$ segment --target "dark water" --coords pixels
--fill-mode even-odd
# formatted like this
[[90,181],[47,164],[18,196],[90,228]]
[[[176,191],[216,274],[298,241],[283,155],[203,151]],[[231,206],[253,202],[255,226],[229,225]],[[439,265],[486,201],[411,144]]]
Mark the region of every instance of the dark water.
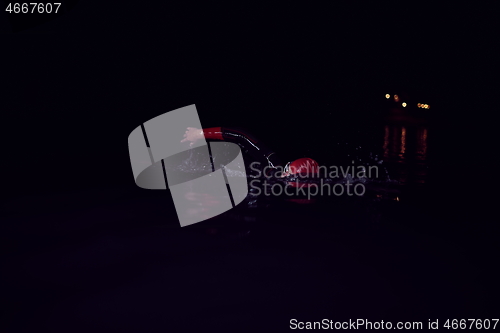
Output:
[[222,332],[288,331],[290,318],[302,321],[319,321],[326,318],[336,321],[361,318],[377,321],[420,321],[427,325],[428,320],[455,318],[484,318],[495,315],[492,307],[495,276],[490,262],[496,247],[485,234],[489,230],[484,223],[473,228],[468,221],[477,216],[459,208],[448,209],[464,202],[439,200],[446,193],[434,175],[436,164],[433,160],[433,128],[424,122],[388,119],[365,130],[363,136],[334,142],[336,163],[355,163],[380,166],[380,178],[366,182],[367,193],[364,197],[346,196],[321,198],[315,203],[298,203],[280,199],[270,199],[254,207],[243,205],[218,217],[184,228],[179,227],[172,201],[165,191],[147,191],[133,187],[111,188],[27,196],[9,202],[2,207],[6,223],[1,241],[8,253],[3,259],[6,308],[2,319],[10,332],[44,331],[59,332],[88,332],[92,331],[147,332],[216,330]]
[[403,185],[410,184],[422,184],[426,183],[428,174],[427,154],[428,136],[428,128],[425,126],[416,126],[412,127],[403,125],[396,125],[393,124],[384,126],[384,136],[383,153],[382,157],[385,161],[387,165],[391,166],[394,171],[394,179]]

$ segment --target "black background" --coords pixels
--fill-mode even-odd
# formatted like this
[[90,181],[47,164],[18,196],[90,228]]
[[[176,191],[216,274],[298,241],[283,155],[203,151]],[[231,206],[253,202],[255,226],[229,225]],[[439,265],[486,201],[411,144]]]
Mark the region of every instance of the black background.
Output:
[[[1,70],[2,206],[9,220],[2,235],[10,275],[6,275],[13,291],[8,294],[4,316],[11,332],[38,326],[29,320],[44,303],[43,298],[51,293],[57,301],[65,291],[55,285],[36,284],[37,277],[14,272],[22,266],[22,254],[36,253],[41,241],[26,245],[39,236],[56,232],[47,215],[37,220],[38,209],[44,212],[71,211],[71,202],[98,201],[102,207],[114,201],[105,193],[125,193],[145,197],[132,181],[126,137],[138,125],[160,114],[195,103],[203,126],[245,126],[286,156],[324,152],[329,142],[357,135],[379,121],[380,97],[388,91],[405,90],[429,98],[435,111],[432,164],[444,180],[440,195],[443,201],[429,209],[442,209],[439,216],[458,223],[447,222],[438,233],[446,234],[447,228],[458,228],[460,235],[469,234],[468,249],[495,242],[498,156],[497,112],[498,72],[497,14],[493,7],[475,5],[442,7],[417,5],[403,6],[395,4],[309,5],[300,2],[277,4],[197,4],[186,8],[170,3],[74,1],[63,4],[64,11],[56,17],[1,13]],[[461,313],[465,316],[493,314],[495,299],[493,267],[497,258],[496,247],[488,245],[469,255],[467,265],[458,264],[448,279],[465,279],[460,272],[476,272],[470,283],[484,282],[477,313]],[[91,274],[85,290],[113,288],[113,277],[131,272],[117,272],[110,269],[98,277]],[[408,317],[426,322],[428,314],[410,306],[407,311],[394,312],[397,320]],[[45,198],[51,195],[62,201],[51,208],[41,208],[25,198]],[[368,307],[358,313],[355,305],[348,306],[343,315],[355,318],[372,313]],[[169,322],[152,320],[149,329],[168,330]],[[310,311],[311,319],[319,320],[328,313]],[[79,281],[62,273],[59,281]],[[432,223],[425,221],[428,234],[433,236]],[[140,222],[131,218],[127,225],[134,227]],[[430,300],[418,299],[414,304],[428,304]],[[385,319],[384,314],[374,313],[376,320]],[[103,223],[102,232],[115,225]],[[284,315],[282,326],[286,328],[289,318]],[[223,315],[207,310],[213,318]],[[153,302],[150,309],[163,310]],[[463,295],[474,294],[472,286]],[[136,321],[147,321],[148,313]],[[489,267],[482,270],[473,265]]]
[[[389,90],[409,90],[415,95],[429,96],[440,112],[435,115],[443,128],[437,141],[443,158],[454,163],[490,163],[498,160],[490,145],[495,139],[493,117],[497,87],[495,59],[499,48],[494,42],[494,9],[486,7],[404,7],[393,5],[314,6],[286,5],[212,7],[208,4],[187,9],[172,5],[156,7],[129,2],[96,6],[87,2],[77,3],[66,14],[28,29],[33,22],[26,16],[3,13],[8,19],[3,26],[3,111],[6,128],[6,148],[15,163],[4,163],[9,172],[23,172],[32,190],[42,187],[46,191],[44,172],[54,176],[53,164],[64,165],[57,174],[73,168],[86,171],[78,174],[85,184],[102,184],[101,177],[95,177],[95,160],[105,159],[114,172],[106,174],[106,184],[119,185],[127,172],[126,149],[123,140],[137,124],[164,112],[195,103],[204,126],[238,126],[243,122],[264,140],[275,142],[277,150],[295,151],[290,146],[313,146],[323,137],[347,128],[354,123],[368,124],[378,115],[373,110],[379,96]],[[40,158],[54,161],[37,165],[36,175],[30,175],[31,163]],[[51,187],[66,186],[68,182],[59,180],[52,176]],[[281,134],[285,131],[299,135],[299,139]]]

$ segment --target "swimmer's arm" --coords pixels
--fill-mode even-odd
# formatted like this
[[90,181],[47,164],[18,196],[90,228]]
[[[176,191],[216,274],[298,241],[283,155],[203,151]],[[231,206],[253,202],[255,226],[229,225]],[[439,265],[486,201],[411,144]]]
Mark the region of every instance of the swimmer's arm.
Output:
[[197,140],[205,138],[208,139],[220,140],[224,140],[222,133],[222,127],[215,127],[211,128],[201,129],[190,127],[188,127],[184,135],[184,139],[180,141],[183,142],[189,141],[192,143],[189,145],[193,145]]
[[204,138],[212,140],[217,140],[234,142],[247,149],[249,153],[256,158],[260,158],[264,157],[272,167],[282,166],[283,164],[273,151],[268,148],[262,143],[256,140],[255,138],[240,130],[226,127],[215,127],[203,129],[188,127],[184,135],[184,139],[180,142],[190,141],[190,147],[198,140]]
[[207,128],[202,130],[202,138],[203,136],[207,139],[220,140],[224,140],[222,127],[213,127],[211,128]]

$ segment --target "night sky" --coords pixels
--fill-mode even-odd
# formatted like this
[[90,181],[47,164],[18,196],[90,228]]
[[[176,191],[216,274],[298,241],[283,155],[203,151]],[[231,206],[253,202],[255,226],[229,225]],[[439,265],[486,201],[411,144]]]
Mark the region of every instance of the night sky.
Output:
[[[461,234],[471,231],[477,244],[492,240],[495,229],[493,208],[498,198],[498,114],[498,16],[493,7],[475,5],[442,7],[418,5],[405,7],[395,4],[310,5],[303,2],[259,5],[253,3],[224,6],[209,2],[185,7],[171,3],[63,1],[61,15],[51,16],[6,13],[4,0],[0,20],[1,63],[0,78],[0,111],[2,115],[2,206],[8,214],[37,214],[28,204],[14,213],[9,204],[25,197],[55,195],[69,196],[87,191],[97,196],[104,191],[127,191],[141,195],[133,180],[128,153],[127,136],[143,122],[169,111],[195,103],[203,127],[228,126],[245,127],[285,156],[313,154],[320,160],[327,155],[333,144],[344,138],[364,137],[362,132],[382,122],[384,94],[401,91],[430,100],[433,112],[433,134],[430,164],[450,189],[439,193],[444,198],[441,216],[468,216],[460,224]],[[12,225],[7,225],[1,235],[11,262],[15,262],[25,235]],[[27,305],[31,300],[25,294],[22,302],[10,293],[6,305],[6,323],[14,322],[33,309]],[[498,257],[490,251],[487,255],[493,266]],[[33,293],[33,303],[42,304],[38,292]],[[101,286],[95,279],[90,288]],[[10,332],[16,332],[14,323],[9,326]],[[106,286],[113,283],[102,277]],[[462,267],[466,272],[474,267]],[[427,321],[427,316],[416,318]]]

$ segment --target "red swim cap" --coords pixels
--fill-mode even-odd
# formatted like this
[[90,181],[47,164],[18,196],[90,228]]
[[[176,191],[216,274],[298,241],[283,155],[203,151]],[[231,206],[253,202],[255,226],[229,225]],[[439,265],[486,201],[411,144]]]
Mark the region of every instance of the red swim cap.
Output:
[[319,171],[319,167],[318,163],[314,160],[310,158],[300,158],[288,164],[288,170],[285,169],[285,174],[296,175],[307,176],[311,176],[318,175]]

